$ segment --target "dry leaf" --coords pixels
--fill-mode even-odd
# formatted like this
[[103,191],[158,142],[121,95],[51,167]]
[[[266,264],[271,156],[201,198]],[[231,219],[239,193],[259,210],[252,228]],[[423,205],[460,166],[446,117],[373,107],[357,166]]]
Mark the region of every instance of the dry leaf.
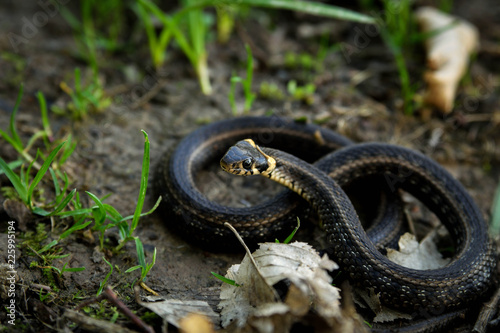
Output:
[[[426,237],[420,244],[414,235],[406,232],[398,241],[399,251],[388,248],[387,253],[388,259],[402,266],[410,268],[423,270],[440,268],[449,263],[450,259],[443,259],[441,254],[438,250],[434,241],[434,237]],[[373,323],[386,323],[401,319],[412,320],[412,315],[404,313],[382,306],[377,295],[371,290],[357,290],[357,293],[375,314]],[[363,304],[359,302],[357,304]]]
[[424,74],[425,80],[428,86],[424,98],[425,103],[435,107],[444,113],[448,113],[452,111],[458,83],[465,73],[467,69],[469,57],[478,47],[479,41],[479,34],[477,28],[465,20],[449,15],[431,7],[422,7],[416,11],[415,15],[423,33],[428,32],[441,31],[426,39],[427,57],[427,63],[430,70]]
[[228,271],[226,277],[235,281],[240,287],[227,284],[222,285],[220,302],[222,326],[226,327],[230,326],[232,331],[239,332],[246,331],[250,327],[257,332],[288,332],[292,325],[308,315],[316,316],[314,321],[323,324],[330,332],[334,326],[338,331],[342,331],[339,322],[345,321],[349,322],[351,318],[343,318],[339,300],[340,296],[338,288],[331,286],[332,279],[328,272],[339,267],[334,262],[328,259],[326,255],[322,257],[308,244],[296,242],[291,244],[268,243],[260,244],[260,248],[252,254],[247,254],[240,265],[233,265]]
[[399,247],[399,251],[392,249],[388,249],[387,256],[391,261],[393,261],[402,266],[410,268],[423,270],[428,269],[435,269],[440,268],[449,263],[450,259],[443,259],[441,253],[438,251],[433,237],[427,237],[419,244],[414,235],[409,233],[405,233],[398,242]]
[[207,302],[194,300],[188,301],[184,301],[172,299],[167,300],[161,297],[155,296],[149,296],[144,298],[148,301],[146,302],[140,302],[140,305],[144,306],[158,315],[166,322],[170,323],[176,327],[180,327],[181,320],[185,319],[189,314],[199,314],[217,324],[219,320],[219,315],[215,313]]

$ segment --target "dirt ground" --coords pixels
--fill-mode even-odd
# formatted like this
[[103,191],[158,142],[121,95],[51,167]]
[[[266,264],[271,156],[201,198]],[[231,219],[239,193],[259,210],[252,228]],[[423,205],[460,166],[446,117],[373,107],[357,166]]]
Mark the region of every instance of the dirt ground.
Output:
[[[283,57],[286,52],[317,52],[318,38],[306,38],[300,33],[308,26],[318,33],[320,24],[327,24],[335,41],[353,44],[357,25],[286,12],[276,15],[274,29],[256,25],[256,16],[240,22],[230,41],[223,47],[212,41],[208,46],[210,72],[214,93],[210,96],[203,95],[188,61],[180,52],[172,50],[165,66],[156,72],[151,66],[145,37],[138,39],[137,52],[109,55],[102,64],[101,74],[106,88],[114,102],[104,111],[80,120],[50,114],[51,125],[56,138],[72,132],[77,141],[76,150],[63,167],[86,205],[93,205],[83,191],[89,191],[100,197],[111,194],[106,202],[116,208],[123,216],[133,214],[139,189],[144,141],[141,128],[148,133],[151,143],[151,165],[155,166],[160,157],[180,139],[203,124],[233,117],[228,98],[232,71],[244,76],[245,42],[253,47],[255,59],[254,90],[263,82],[273,82],[285,92],[288,80],[313,81],[317,87],[312,104],[292,100],[274,101],[257,98],[250,115],[276,114],[291,117],[303,117],[335,130],[355,141],[378,141],[398,144],[422,151],[443,165],[464,184],[489,221],[491,214],[491,206],[500,175],[500,107],[498,91],[500,79],[500,6],[494,1],[482,0],[471,5],[466,1],[455,1],[454,13],[468,19],[480,29],[481,47],[470,69],[469,82],[459,92],[453,113],[447,116],[434,112],[418,112],[413,116],[402,115],[396,67],[389,52],[377,36],[365,47],[348,57],[340,51],[328,53],[321,71],[286,68]],[[31,19],[41,8],[34,2],[19,4],[14,1],[1,1],[0,9],[0,128],[6,131],[20,83],[25,82],[24,95],[16,124],[25,143],[42,125],[36,93],[42,91],[50,105],[64,105],[70,99],[59,87],[62,81],[70,83],[76,66],[88,79],[90,71],[86,64],[76,57],[74,35],[58,13],[16,49],[8,38],[10,32],[21,34],[25,19]],[[124,273],[126,269],[137,264],[134,243],[129,242],[122,253],[100,252],[96,233],[93,239],[80,231],[61,243],[62,253],[69,254],[70,267],[86,267],[82,272],[66,273],[54,282],[60,290],[48,300],[41,302],[35,285],[49,285],[48,276],[39,268],[30,268],[30,263],[38,258],[26,254],[28,249],[20,247],[18,253],[16,294],[18,317],[17,325],[9,328],[5,311],[0,311],[0,319],[7,331],[52,331],[64,327],[58,319],[65,308],[73,309],[81,302],[93,297],[109,270],[103,256],[116,267],[108,283],[129,306],[143,313],[134,302],[131,284],[138,276],[138,272]],[[216,254],[204,251],[168,231],[167,222],[159,213],[142,218],[136,233],[144,244],[148,261],[157,247],[157,263],[148,275],[147,285],[168,298],[206,300],[216,309],[220,284],[209,272],[224,274],[227,268],[241,260],[243,254]],[[35,230],[36,224],[43,223],[48,234],[44,244],[56,239],[50,221],[20,213],[17,206],[5,203],[0,209],[0,257],[3,263],[7,246],[7,221],[17,219],[18,246],[23,240],[20,236]],[[425,69],[425,55],[416,53],[409,61],[410,73],[420,85],[416,95],[423,93],[423,85],[418,77]],[[233,180],[215,166],[201,181],[207,192],[219,181],[229,185]],[[17,154],[7,142],[0,138],[0,156],[7,161],[16,160]],[[106,234],[109,247],[116,245],[119,231],[111,229]],[[149,190],[144,210],[150,209],[157,199]],[[150,100],[142,102],[140,96],[153,89],[158,90]],[[69,258],[53,261],[54,266],[61,267]],[[61,220],[55,229],[60,230],[71,221]],[[0,180],[2,188],[10,185],[3,174]],[[112,314],[108,309],[100,318],[110,318]],[[240,93],[236,99],[241,107],[244,97]],[[121,315],[117,322],[130,326]],[[48,179],[43,185],[51,192]],[[73,297],[78,291],[81,299]]]

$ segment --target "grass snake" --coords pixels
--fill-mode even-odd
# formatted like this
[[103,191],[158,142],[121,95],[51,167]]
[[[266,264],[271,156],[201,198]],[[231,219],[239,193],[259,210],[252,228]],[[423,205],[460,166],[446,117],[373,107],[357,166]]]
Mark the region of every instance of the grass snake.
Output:
[[[299,124],[279,117],[242,117],[205,126],[188,136],[160,162],[156,177],[156,191],[166,197],[168,211],[178,218],[170,224],[183,234],[203,246],[211,244],[214,249],[226,248],[235,244],[232,235],[222,226],[225,221],[232,223],[247,241],[261,241],[271,233],[287,230],[287,225],[293,225],[300,205],[294,195],[287,191],[266,202],[247,208],[228,207],[209,201],[197,188],[194,175],[209,163],[218,158],[235,142],[247,138],[252,140],[240,142],[228,150],[220,164],[228,171],[237,164],[241,168],[234,173],[259,173],[287,187],[307,200],[318,214],[330,246],[329,253],[349,275],[351,281],[357,286],[373,289],[384,305],[407,312],[424,311],[432,313],[451,311],[462,308],[485,293],[491,285],[496,266],[495,246],[488,237],[487,226],[478,207],[460,183],[438,164],[422,154],[402,147],[381,143],[352,144],[350,140],[319,126]],[[456,251],[451,263],[442,268],[430,270],[416,270],[403,267],[387,259],[377,248],[376,234],[380,231],[367,235],[350,200],[339,184],[374,175],[383,178],[393,194],[402,189],[412,194],[435,213],[448,230],[455,243]],[[299,158],[279,150],[251,145],[254,139],[259,145],[280,148],[293,147]],[[308,163],[328,154],[313,165]]]

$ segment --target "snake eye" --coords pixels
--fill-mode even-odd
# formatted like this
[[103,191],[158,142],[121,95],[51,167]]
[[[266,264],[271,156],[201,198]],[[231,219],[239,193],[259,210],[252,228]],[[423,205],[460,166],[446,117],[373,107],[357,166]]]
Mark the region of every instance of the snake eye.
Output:
[[242,165],[244,169],[250,169],[252,166],[252,160],[249,158],[247,158],[247,159],[243,161]]

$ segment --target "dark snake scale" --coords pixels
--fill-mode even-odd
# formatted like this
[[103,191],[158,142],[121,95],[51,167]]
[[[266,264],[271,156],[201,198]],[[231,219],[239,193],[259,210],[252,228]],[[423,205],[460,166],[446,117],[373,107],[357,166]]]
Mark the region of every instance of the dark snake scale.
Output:
[[[351,144],[348,140],[334,136],[334,143],[330,143],[331,132],[312,125],[301,125],[279,118],[273,119],[289,137],[277,139],[278,130],[269,125],[270,120],[262,117],[239,119],[213,124],[211,128],[200,130],[181,142],[178,147],[161,162],[157,176],[157,188],[178,210],[177,215],[184,217],[183,222],[175,222],[176,228],[202,242],[220,242],[231,237],[221,224],[231,222],[245,238],[253,239],[285,227],[297,200],[287,192],[268,202],[246,209],[235,209],[210,202],[196,188],[192,175],[217,155],[221,156],[236,141],[248,138],[256,140],[264,156],[275,162],[275,168],[259,166],[259,173],[289,188],[306,199],[317,213],[324,227],[330,248],[328,253],[349,276],[349,280],[356,286],[375,291],[383,305],[407,312],[441,313],[466,307],[483,295],[491,286],[496,267],[495,245],[489,239],[487,226],[479,209],[462,185],[438,164],[421,153],[398,146],[380,143]],[[413,195],[431,210],[447,228],[455,245],[455,254],[449,264],[442,268],[429,270],[415,270],[398,265],[386,258],[366,233],[349,198],[336,181],[341,174],[342,183],[373,175],[385,180],[391,194],[401,189]],[[264,146],[271,146],[283,149],[285,145],[280,139],[293,146],[306,139],[306,147],[320,143],[316,153],[301,157],[312,161],[334,149],[339,149],[312,165],[290,154]],[[243,141],[232,147],[220,163],[227,172],[237,156],[242,155],[243,161],[249,157],[243,154],[253,149]],[[260,137],[264,133],[277,134],[267,142]],[[279,200],[285,200],[286,209],[277,209]],[[242,130],[242,122],[250,126]],[[298,133],[302,133],[302,138],[297,139]]]

